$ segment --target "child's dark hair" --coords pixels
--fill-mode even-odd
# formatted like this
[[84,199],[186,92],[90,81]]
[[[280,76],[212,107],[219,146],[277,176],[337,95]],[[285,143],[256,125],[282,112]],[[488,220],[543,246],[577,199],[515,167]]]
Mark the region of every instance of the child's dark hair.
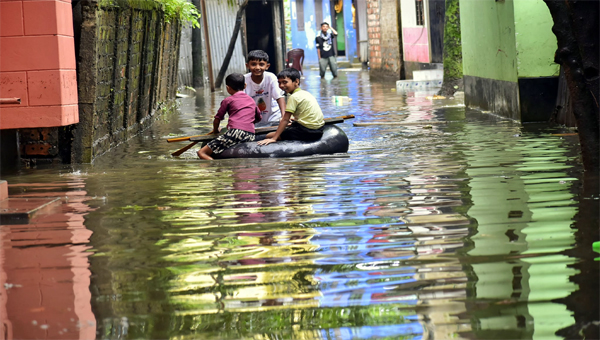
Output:
[[321,25],[321,27],[324,25],[330,26],[329,23],[325,22],[322,22]]
[[287,68],[283,70],[277,75],[278,80],[279,79],[283,79],[288,78],[293,82],[296,80],[301,78],[301,75],[299,71],[293,68]]
[[229,75],[228,75],[225,80],[225,84],[231,88],[236,91],[243,91],[245,87],[245,79],[243,75],[238,73],[233,73]]
[[267,53],[262,50],[254,50],[249,52],[247,58],[247,62],[254,60],[269,62],[269,57]]

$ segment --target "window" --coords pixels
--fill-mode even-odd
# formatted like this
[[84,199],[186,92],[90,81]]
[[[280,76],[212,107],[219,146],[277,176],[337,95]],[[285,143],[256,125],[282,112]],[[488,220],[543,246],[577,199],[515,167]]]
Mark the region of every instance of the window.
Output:
[[416,16],[416,25],[420,26],[424,25],[424,14],[423,0],[415,0]]
[[304,0],[296,0],[297,23],[297,27],[298,31],[305,31],[304,10]]

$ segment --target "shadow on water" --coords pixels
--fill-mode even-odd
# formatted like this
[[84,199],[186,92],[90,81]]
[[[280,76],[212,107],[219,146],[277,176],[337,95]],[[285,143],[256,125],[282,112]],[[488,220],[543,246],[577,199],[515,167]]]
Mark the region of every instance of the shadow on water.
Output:
[[183,99],[180,111],[97,160],[94,165],[26,170],[8,178],[13,197],[62,197],[64,205],[26,225],[2,226],[2,257],[0,313],[4,328],[15,338],[96,338],[263,339],[451,339],[552,339],[592,337],[598,320],[598,270],[591,244],[598,239],[598,195],[583,185],[577,138],[553,127],[522,124],[464,108],[457,99],[432,99],[433,91],[397,93],[392,84],[371,82],[366,72],[340,72],[340,78],[322,80],[310,70],[301,85],[317,97],[327,117],[354,114],[357,122],[445,120],[452,124],[353,126],[351,120],[340,125],[351,139],[349,154],[283,159],[246,159],[200,162],[192,149],[176,160],[167,155],[181,146],[163,142],[169,134],[188,135],[206,133],[223,94],[198,93],[196,98]]

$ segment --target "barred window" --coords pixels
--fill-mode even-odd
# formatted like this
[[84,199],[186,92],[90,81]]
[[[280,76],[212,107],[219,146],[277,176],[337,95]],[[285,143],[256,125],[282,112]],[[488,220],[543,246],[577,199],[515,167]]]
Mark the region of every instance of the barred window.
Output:
[[416,14],[416,24],[420,26],[424,25],[424,13],[423,15],[424,9],[423,4],[423,0],[415,0]]

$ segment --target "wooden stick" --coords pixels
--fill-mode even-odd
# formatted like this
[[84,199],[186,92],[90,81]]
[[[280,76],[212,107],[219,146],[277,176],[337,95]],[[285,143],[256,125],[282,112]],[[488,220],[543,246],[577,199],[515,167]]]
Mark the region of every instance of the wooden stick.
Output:
[[[324,119],[325,123],[328,124],[339,123],[340,121],[338,120],[351,119],[356,117],[353,115],[345,115],[347,116],[343,116],[328,118]],[[171,143],[174,142],[191,141],[193,137],[194,138],[202,137],[207,135],[198,135],[194,136],[188,136],[178,137],[167,139],[167,142]],[[272,127],[266,127],[264,128],[257,128],[255,134],[259,134],[263,133],[261,129],[268,129]],[[277,126],[275,126],[275,130],[263,130],[268,132],[275,131],[277,127]],[[212,135],[210,136],[215,138],[219,136],[220,135]],[[333,122],[329,123],[329,122],[335,120],[337,121]]]
[[353,126],[359,127],[372,126],[390,125],[391,126],[395,125],[400,126],[425,125],[444,124],[459,122],[460,121],[423,121],[407,122],[403,122],[377,121],[375,122],[361,122],[353,123]]
[[199,142],[197,141],[195,141],[184,147],[170,154],[172,155],[170,156],[177,157],[179,156],[194,146]]

